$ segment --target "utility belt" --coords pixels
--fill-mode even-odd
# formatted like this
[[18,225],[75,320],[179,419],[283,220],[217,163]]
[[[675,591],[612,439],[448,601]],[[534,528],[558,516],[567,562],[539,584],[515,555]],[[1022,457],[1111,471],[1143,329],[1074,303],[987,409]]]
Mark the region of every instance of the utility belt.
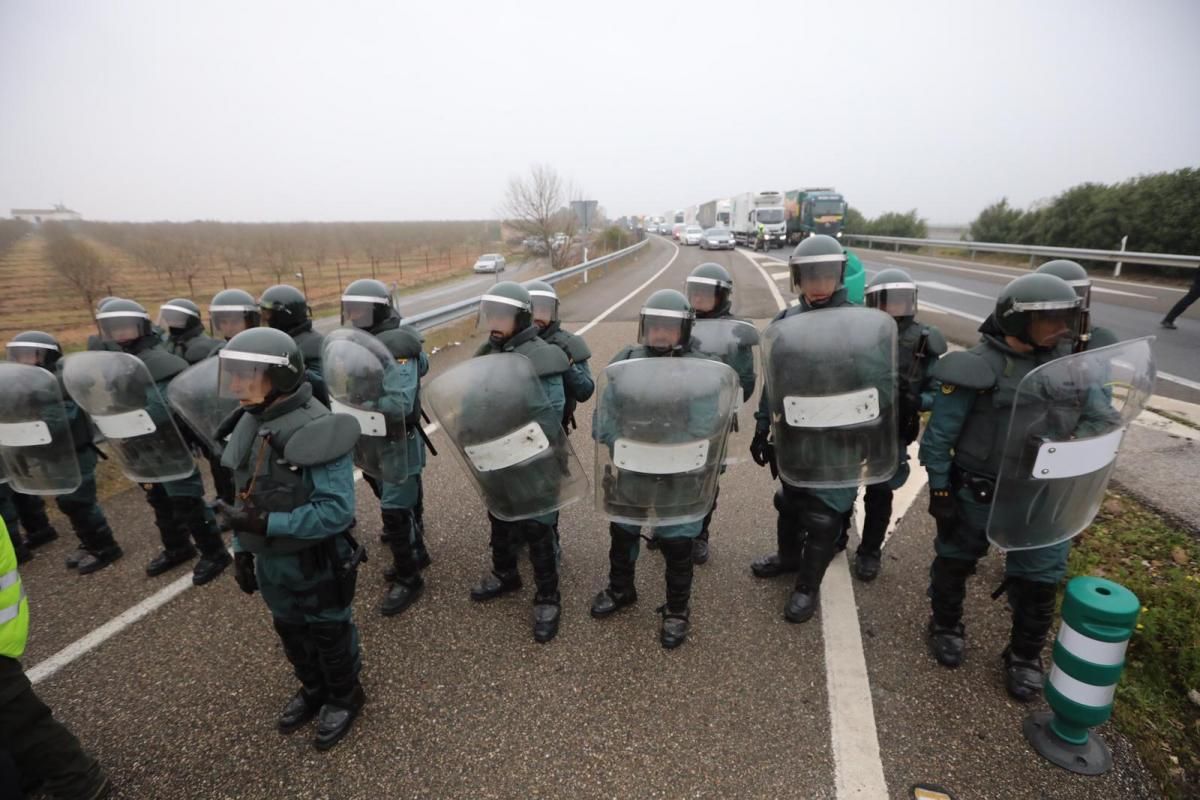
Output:
[[[296,555],[302,578],[308,581],[324,573],[329,577],[303,592],[306,608],[317,612],[332,608],[348,607],[352,603],[356,589],[358,567],[369,559],[367,551],[348,531],[318,540],[305,540],[292,537],[268,537],[242,532],[238,534],[239,541],[246,550],[257,555]],[[349,556],[342,558],[336,543],[340,536],[351,546]]]
[[986,505],[990,504],[994,498],[996,481],[992,478],[967,471],[956,465],[951,465],[950,478],[951,486],[955,492],[962,488],[966,488],[971,494],[975,502]]

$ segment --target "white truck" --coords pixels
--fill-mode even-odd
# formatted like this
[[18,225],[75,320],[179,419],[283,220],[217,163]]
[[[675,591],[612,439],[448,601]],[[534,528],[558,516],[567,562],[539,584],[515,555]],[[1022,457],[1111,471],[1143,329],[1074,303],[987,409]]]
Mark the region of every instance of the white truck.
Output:
[[731,203],[727,200],[712,200],[700,205],[697,212],[697,222],[703,229],[718,228],[729,228],[731,221]]
[[731,197],[731,229],[738,244],[754,247],[758,234],[758,225],[763,225],[766,249],[786,246],[787,240],[786,223],[783,193],[768,191],[755,193],[745,193]]

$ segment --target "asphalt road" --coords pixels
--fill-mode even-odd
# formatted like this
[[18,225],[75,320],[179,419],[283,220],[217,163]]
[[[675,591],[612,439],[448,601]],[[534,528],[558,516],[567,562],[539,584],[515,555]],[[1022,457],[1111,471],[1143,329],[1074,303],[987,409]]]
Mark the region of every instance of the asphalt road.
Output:
[[[986,596],[999,580],[999,558],[986,561],[968,600],[969,660],[958,672],[943,671],[926,655],[924,590],[932,540],[918,474],[911,479],[915,502],[888,543],[883,576],[869,587],[852,583],[840,556],[831,568],[818,618],[799,627],[781,619],[791,582],[756,580],[748,562],[774,547],[773,482],[747,459],[726,473],[712,535],[712,560],[696,572],[690,640],[669,653],[658,645],[656,607],[663,598],[662,558],[643,550],[637,577],[640,604],[606,621],[592,620],[586,609],[607,575],[607,525],[586,499],[562,512],[564,626],[554,643],[537,646],[530,635],[530,569],[521,596],[473,605],[466,590],[488,566],[484,508],[449,454],[433,458],[425,474],[427,536],[433,559],[423,599],[400,618],[384,619],[375,610],[384,590],[377,501],[363,485],[357,493],[359,532],[372,548],[355,605],[365,656],[363,680],[370,701],[353,733],[331,753],[319,754],[309,745],[310,729],[280,737],[273,720],[295,687],[261,599],[240,594],[229,575],[202,589],[187,588],[126,626],[112,620],[185,576],[186,569],[148,580],[141,571],[157,547],[149,510],[136,487],[109,502],[107,510],[127,556],[113,567],[86,578],[65,573],[60,560],[72,547],[66,535],[21,569],[30,596],[32,636],[24,664],[38,679],[37,690],[113,774],[119,798],[363,798],[692,797],[903,798],[918,780],[944,784],[959,798],[1157,797],[1143,766],[1118,734],[1106,730],[1118,767],[1102,778],[1081,779],[1044,763],[1024,743],[1019,729],[1026,710],[1006,699],[997,660],[1007,636],[1006,612]],[[637,258],[565,296],[561,312],[568,330],[586,329],[594,373],[635,336],[637,308],[658,287],[682,288],[687,272],[706,259],[728,265],[736,280],[734,312],[762,324],[780,308],[769,280],[743,252],[704,253],[656,239]],[[106,624],[118,630],[56,670],[48,659]],[[593,456],[586,405],[571,440],[589,470]],[[434,374],[470,354],[472,342],[437,353]],[[744,459],[752,426],[744,423],[729,452]]]

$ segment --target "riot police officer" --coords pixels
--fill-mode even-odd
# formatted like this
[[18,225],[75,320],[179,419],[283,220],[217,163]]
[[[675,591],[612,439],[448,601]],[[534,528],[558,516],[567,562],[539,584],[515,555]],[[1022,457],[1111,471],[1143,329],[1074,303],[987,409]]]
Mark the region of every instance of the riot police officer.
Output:
[[542,281],[531,281],[526,286],[531,298],[534,323],[539,331],[539,338],[558,347],[567,355],[571,366],[563,375],[564,391],[566,396],[563,419],[564,430],[569,431],[577,427],[574,415],[578,404],[589,400],[594,392],[595,385],[588,363],[592,353],[583,337],[562,329],[559,314],[559,299],[553,286]]
[[378,406],[404,419],[407,470],[391,480],[382,480],[364,471],[364,477],[381,503],[383,528],[381,539],[390,549],[394,561],[388,576],[391,586],[380,608],[384,617],[400,614],[419,599],[424,587],[420,569],[430,562],[423,537],[421,472],[425,463],[425,448],[421,433],[420,378],[428,372],[429,362],[423,350],[423,336],[416,329],[404,324],[392,304],[390,292],[381,281],[363,278],[350,284],[341,297],[342,321],[372,335],[387,348],[394,362],[384,374],[383,393]]
[[[733,279],[728,271],[719,264],[708,262],[698,266],[691,272],[686,280],[687,299],[694,310],[697,320],[736,320],[747,325],[751,324],[735,317],[732,312]],[[722,360],[737,372],[742,390],[744,401],[748,401],[755,389],[756,379],[753,349],[748,343],[731,348]],[[693,560],[697,565],[706,563],[709,556],[710,525],[719,497],[719,486],[712,508],[703,520],[701,532],[693,541]],[[696,348],[702,350],[705,346],[702,337]]]
[[[193,569],[193,583],[202,585],[215,579],[231,561],[219,534],[213,514],[204,501],[204,486],[197,469],[187,478],[143,485],[148,502],[153,510],[164,549],[145,567],[149,577],[157,576],[195,557],[197,546],[201,555]],[[168,352],[154,331],[149,316],[141,305],[132,300],[114,299],[97,316],[104,337],[143,362],[157,388],[149,399],[153,406],[146,410],[157,425],[170,424],[169,412],[163,399],[167,385],[173,377],[186,369],[188,365],[184,359]]]
[[354,481],[351,454],[359,434],[358,423],[351,417],[333,413],[312,398],[299,345],[282,331],[259,328],[237,334],[220,352],[220,393],[237,400],[241,405],[216,433],[229,435],[221,463],[234,471],[241,501],[236,508],[220,504],[220,514],[235,532],[235,577],[240,588],[248,594],[260,589],[288,658],[301,685],[280,714],[277,723],[281,733],[294,732],[315,716],[319,719],[314,744],[319,751],[331,748],[346,735],[366,700],[359,679],[361,656],[351,608],[358,564],[366,555],[348,534],[354,517]]
[[[115,344],[107,340],[98,332],[88,336],[86,342],[86,350],[91,351],[97,351],[107,349],[111,349],[115,350],[119,349]],[[93,314],[97,314],[101,312],[109,301],[119,299],[114,296],[106,296],[97,301]]]
[[205,332],[200,308],[191,300],[186,298],[175,298],[162,305],[159,312],[159,326],[167,331],[167,336],[164,344],[167,352],[182,358],[190,365],[194,364],[212,355],[220,346],[220,342]]
[[258,304],[252,295],[241,289],[234,288],[223,290],[214,295],[209,306],[210,326],[211,334],[226,342],[238,333],[261,325],[261,312]]
[[[731,368],[692,348],[691,331],[696,315],[684,295],[674,289],[654,291],[640,311],[637,345],[628,345],[615,355],[604,374],[607,381],[594,418],[593,435],[600,447],[611,453],[612,466],[596,478],[605,487],[605,510],[610,519],[610,568],[607,586],[594,596],[590,614],[600,620],[636,602],[635,569],[643,524],[648,525],[665,559],[666,603],[661,607],[660,644],[670,650],[685,642],[690,628],[690,599],[693,576],[693,541],[701,533],[703,515],[709,511],[734,407],[737,377]],[[704,363],[689,371],[684,364],[649,365],[644,374],[625,382],[615,367],[631,361],[631,366],[644,367],[646,359],[696,359]],[[701,500],[692,514],[680,513],[693,497]],[[710,376],[723,374],[728,386],[723,399],[720,382]],[[681,519],[677,524],[650,522],[664,517]],[[684,367],[678,374],[671,374],[672,367]]]
[[[929,476],[930,497],[929,510],[938,525],[929,586],[932,614],[929,624],[929,642],[935,659],[945,667],[957,667],[964,658],[965,640],[962,612],[966,581],[988,549],[986,530],[1019,384],[1024,376],[1062,354],[1062,342],[1078,334],[1080,299],[1073,288],[1053,274],[1037,273],[1019,277],[999,292],[994,311],[981,326],[982,341],[970,350],[951,353],[940,359],[932,374],[942,385],[933,398],[932,413],[921,442],[919,457]],[[1006,552],[1004,585],[1012,612],[1011,638],[1003,653],[1008,693],[1019,701],[1030,701],[1041,692],[1044,677],[1040,654],[1054,618],[1057,585],[1066,574],[1069,539],[1049,546]]]
[[918,288],[907,271],[892,268],[880,271],[865,290],[865,306],[882,310],[896,319],[898,329],[897,344],[897,389],[900,442],[900,463],[896,473],[889,481],[867,485],[864,494],[864,517],[860,541],[853,564],[853,573],[860,580],[870,582],[878,576],[881,566],[881,548],[891,516],[893,493],[906,482],[910,472],[907,449],[920,432],[920,413],[929,409],[932,403],[930,371],[939,357],[947,351],[947,342],[937,326],[917,322],[915,318],[918,308]]
[[[858,473],[867,453],[887,454],[886,478],[894,472],[897,463],[895,421],[890,399],[894,392],[895,323],[888,317],[851,305],[844,283],[847,256],[838,241],[826,235],[814,235],[799,243],[788,260],[793,288],[800,302],[777,315],[764,334],[764,348],[772,335],[799,327],[811,327],[815,330],[791,334],[793,345],[785,359],[763,359],[768,380],[761,397],[750,454],[759,466],[773,465],[784,481],[775,495],[777,551],[752,563],[752,573],[761,579],[796,571],[796,585],[784,609],[787,621],[800,624],[812,618],[818,605],[819,589],[843,529],[843,515],[852,508],[859,479],[846,480],[846,473]],[[853,387],[863,402],[831,404],[820,395],[838,395]],[[833,470],[836,465],[841,471],[836,482],[823,475],[788,477],[788,472],[805,473]],[[797,442],[785,452],[777,449],[785,443],[771,440],[772,428]],[[836,411],[836,418],[818,427],[805,418]],[[826,359],[818,375],[810,362],[818,352],[841,357]],[[802,323],[792,323],[808,313],[814,316]],[[773,375],[780,386],[770,389]],[[793,460],[803,469],[790,469]],[[814,453],[822,454],[813,464]]]
[[91,427],[85,414],[71,398],[62,383],[61,359],[62,353],[61,345],[52,335],[39,331],[24,331],[7,343],[8,360],[39,367],[54,375],[59,384],[81,480],[75,491],[55,496],[56,505],[69,520],[80,543],[79,547],[66,558],[66,567],[88,575],[107,566],[124,555],[97,500],[95,473],[98,451],[93,443]]
[[322,377],[321,364],[323,335],[313,329],[311,310],[303,293],[295,287],[280,283],[265,290],[259,300],[262,323],[269,327],[283,331],[291,336],[299,346],[304,357],[305,369],[315,397],[328,406],[328,394]]
[[1081,314],[1080,329],[1077,338],[1063,340],[1064,345],[1073,345],[1076,352],[1103,347],[1116,343],[1119,339],[1113,330],[1092,324],[1090,302],[1092,291],[1092,282],[1090,276],[1084,268],[1076,262],[1064,259],[1055,259],[1042,264],[1035,272],[1055,275],[1062,279],[1072,287],[1081,300]]
[[[556,637],[561,617],[561,602],[554,532],[559,513],[555,511],[509,520],[501,519],[489,510],[492,568],[470,592],[471,600],[482,602],[519,590],[523,584],[517,566],[518,543],[523,540],[528,546],[536,587],[533,603],[533,634],[536,642],[545,643]],[[545,411],[545,422],[538,416],[543,437],[553,440],[545,428],[552,413],[554,429],[560,432],[566,401],[563,376],[571,366],[564,351],[540,339],[538,327],[533,324],[532,299],[527,289],[513,282],[505,281],[495,284],[481,299],[479,326],[488,333],[488,339],[475,353],[476,358],[497,354],[517,354],[529,359],[540,388],[530,394],[550,407],[533,411]],[[514,483],[509,489],[519,489]]]

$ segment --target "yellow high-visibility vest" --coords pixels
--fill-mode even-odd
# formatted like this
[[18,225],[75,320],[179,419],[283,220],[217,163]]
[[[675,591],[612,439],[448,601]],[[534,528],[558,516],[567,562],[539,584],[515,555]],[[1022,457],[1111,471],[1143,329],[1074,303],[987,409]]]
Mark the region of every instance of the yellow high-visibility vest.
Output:
[[16,555],[6,527],[0,518],[0,581],[0,655],[16,659],[23,654],[27,641],[29,612],[25,591],[17,569]]

